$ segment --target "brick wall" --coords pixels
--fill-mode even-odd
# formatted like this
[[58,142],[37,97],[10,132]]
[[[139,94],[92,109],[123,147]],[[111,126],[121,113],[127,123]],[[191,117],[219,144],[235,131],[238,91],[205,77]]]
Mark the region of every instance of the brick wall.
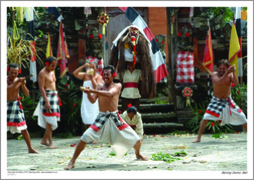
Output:
[[[162,34],[167,36],[167,22],[166,11],[166,7],[148,7],[148,26],[153,34],[155,36],[159,34]],[[166,59],[168,63],[168,48],[167,43],[164,50],[166,54]]]

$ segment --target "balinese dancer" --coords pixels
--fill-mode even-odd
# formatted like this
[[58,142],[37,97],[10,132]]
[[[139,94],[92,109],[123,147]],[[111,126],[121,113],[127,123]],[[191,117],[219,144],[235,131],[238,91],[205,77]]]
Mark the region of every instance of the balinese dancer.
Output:
[[218,72],[213,72],[212,76],[213,88],[214,90],[212,99],[209,104],[205,114],[201,123],[198,135],[198,137],[194,140],[191,142],[200,142],[202,134],[207,124],[208,120],[217,121],[221,121],[221,125],[229,124],[234,125],[242,125],[245,130],[247,131],[247,122],[245,114],[242,111],[234,102],[231,97],[231,91],[230,89],[232,81],[236,86],[238,83],[238,78],[235,73],[236,68],[234,66],[230,66],[230,65],[228,61],[229,60],[223,59],[218,62],[217,66],[218,68]]
[[[83,80],[83,87],[89,87],[95,89],[97,85],[98,84],[103,82],[102,77],[98,74],[96,73],[98,68],[97,60],[95,60],[93,61],[85,64],[76,69],[73,73],[74,76],[79,79]],[[89,101],[86,93],[83,93],[81,108],[81,114],[82,120],[85,126],[85,129],[88,129],[91,124],[93,124],[93,123],[99,112],[99,110],[98,101],[97,101],[94,103],[93,104]],[[85,71],[87,72],[79,72],[84,68],[88,69]]]
[[[139,101],[141,97],[147,97],[152,98],[156,93],[156,83],[152,64],[150,55],[151,53],[151,46],[150,42],[145,35],[142,29],[134,25],[132,25],[127,27],[121,32],[113,42],[113,44],[109,62],[109,64],[113,65],[118,71],[120,83],[123,84],[123,90],[121,95],[122,101],[122,112],[128,109],[128,104],[133,104],[140,112],[140,103]],[[138,91],[140,86],[140,92]]]
[[55,75],[53,71],[56,68],[57,64],[57,59],[51,56],[46,59],[45,63],[46,65],[39,73],[38,79],[39,87],[41,93],[41,97],[36,110],[35,111],[34,115],[38,116],[38,125],[41,127],[46,129],[44,136],[41,142],[42,145],[46,145],[50,149],[56,149],[56,147],[53,143],[52,138],[52,131],[56,129],[58,126],[58,121],[60,121],[60,113],[59,100],[58,93],[56,90],[56,79]]
[[138,112],[137,111],[136,107],[131,105],[130,103],[128,106],[128,107],[127,111],[123,112],[123,114],[120,114],[120,116],[129,126],[133,128],[133,129],[137,134],[140,138],[142,142],[143,139],[143,134],[144,134],[142,118],[141,119],[141,114]]
[[32,147],[29,132],[27,131],[27,127],[24,113],[23,108],[20,101],[23,97],[19,97],[19,93],[20,87],[25,96],[29,96],[29,91],[26,86],[26,78],[17,78],[18,75],[20,71],[20,66],[14,63],[13,63],[9,65],[8,64],[7,70],[8,74],[7,79],[7,131],[10,131],[12,134],[17,133],[22,133],[22,135],[27,145],[28,149],[28,153],[40,153],[37,151]]
[[146,156],[141,155],[140,152],[141,143],[140,139],[133,129],[121,119],[118,113],[118,106],[119,96],[121,91],[122,85],[119,83],[114,83],[112,79],[116,76],[116,72],[113,66],[108,65],[103,68],[103,77],[104,83],[97,85],[96,89],[92,89],[89,87],[80,88],[88,95],[88,98],[92,104],[98,99],[99,103],[99,108],[100,112],[95,121],[90,127],[83,135],[76,148],[73,156],[68,165],[63,169],[68,170],[74,168],[76,160],[80,154],[84,149],[87,143],[93,140],[100,142],[108,140],[111,145],[112,149],[118,158],[122,158],[132,147],[134,147],[136,156],[137,159],[148,160]]

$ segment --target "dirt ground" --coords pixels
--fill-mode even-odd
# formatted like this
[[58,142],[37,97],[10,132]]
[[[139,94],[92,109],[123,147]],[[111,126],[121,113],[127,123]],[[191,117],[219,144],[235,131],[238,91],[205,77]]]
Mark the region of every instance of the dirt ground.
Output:
[[[224,138],[218,139],[212,138],[210,133],[203,135],[201,143],[190,143],[197,136],[193,134],[188,134],[178,135],[174,134],[160,135],[145,135],[141,148],[141,153],[149,157],[149,161],[141,161],[135,159],[134,149],[132,148],[125,157],[121,159],[117,159],[116,156],[110,155],[112,151],[107,142],[101,142],[97,144],[87,144],[87,146],[76,161],[75,168],[69,171],[156,171],[220,171],[220,173],[227,172],[234,172],[247,173],[247,134],[243,132],[236,134],[224,134]],[[12,173],[32,172],[34,173],[39,172],[52,173],[56,171],[66,171],[62,168],[66,166],[73,154],[75,147],[69,146],[75,143],[78,144],[80,137],[75,137],[70,139],[53,139],[54,142],[58,149],[46,149],[46,146],[40,145],[41,138],[35,138],[31,140],[34,148],[40,151],[40,154],[31,154],[27,153],[27,148],[24,140],[7,140],[7,173],[11,174]],[[169,154],[174,154],[177,152],[181,152],[182,150],[188,154],[183,157],[177,157],[181,159],[167,164],[165,161],[156,161],[152,160],[152,154],[158,153]]]

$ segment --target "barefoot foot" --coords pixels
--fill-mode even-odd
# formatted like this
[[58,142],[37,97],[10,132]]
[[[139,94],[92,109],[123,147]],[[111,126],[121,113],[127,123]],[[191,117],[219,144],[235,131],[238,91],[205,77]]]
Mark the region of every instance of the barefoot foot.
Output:
[[148,157],[147,157],[143,155],[140,154],[135,156],[137,157],[135,158],[143,160],[144,161],[148,161]]
[[39,154],[40,152],[32,148],[28,150],[28,153],[34,153]]
[[41,143],[39,144],[49,146],[49,143],[46,141],[41,141]]
[[58,148],[54,145],[53,144],[49,145],[46,149],[56,149]]
[[196,138],[196,139],[191,142],[193,143],[197,143],[202,141],[198,138]]
[[74,164],[70,162],[67,166],[64,167],[65,170],[69,170],[75,167],[75,165]]
[[91,143],[96,144],[99,142],[94,141]]

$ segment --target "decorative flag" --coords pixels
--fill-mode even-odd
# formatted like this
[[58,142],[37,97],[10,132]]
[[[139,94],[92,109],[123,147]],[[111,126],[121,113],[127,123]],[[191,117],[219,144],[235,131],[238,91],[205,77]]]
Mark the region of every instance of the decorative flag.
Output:
[[34,18],[33,7],[23,9],[25,10],[25,17],[27,21],[28,29],[29,36],[28,34],[27,38],[28,36],[28,40],[31,40],[30,45],[31,51],[32,51],[30,59],[30,74],[34,74],[33,75],[30,79],[34,82],[38,81],[37,80],[37,76],[36,63],[36,51],[34,37]]
[[242,58],[242,46],[241,31],[241,7],[236,7],[236,23],[235,23],[238,39],[240,47],[240,51],[237,56],[238,56],[238,76],[241,77],[243,76]]
[[235,73],[236,73],[237,77],[238,75],[238,59],[237,54],[241,51],[240,46],[238,39],[237,33],[236,30],[235,23],[233,20],[232,27],[230,40],[229,55],[229,59],[228,57],[230,65],[235,65],[236,69]]
[[130,7],[119,7],[121,10],[125,12],[127,17],[130,21],[133,24],[141,28],[146,36],[146,38],[150,41],[151,45],[151,51],[152,49],[151,58],[152,62],[155,75],[155,76],[157,83],[159,82],[168,75],[167,69],[160,51],[158,46],[152,33],[147,25],[143,19],[134,8]]
[[242,9],[241,12],[241,20],[247,21],[247,8],[246,10]]
[[209,28],[208,33],[206,37],[205,53],[204,51],[203,65],[205,69],[210,73],[208,74],[212,74],[213,70],[213,68],[214,62],[213,64],[214,59],[212,45],[211,34],[210,25]]
[[60,22],[63,18],[62,16],[56,7],[44,7],[47,9],[48,13],[52,13],[53,14],[55,18],[58,18],[56,19]]
[[69,54],[66,41],[64,39],[63,26],[62,21],[60,21],[59,32],[59,36],[58,47],[57,54],[58,64],[60,67],[60,76],[61,78],[65,75],[66,71],[66,65],[67,59],[65,58],[69,58]]
[[46,52],[46,58],[51,57],[49,56],[53,56],[52,48],[51,47],[51,43],[50,34],[48,31],[48,42]]

